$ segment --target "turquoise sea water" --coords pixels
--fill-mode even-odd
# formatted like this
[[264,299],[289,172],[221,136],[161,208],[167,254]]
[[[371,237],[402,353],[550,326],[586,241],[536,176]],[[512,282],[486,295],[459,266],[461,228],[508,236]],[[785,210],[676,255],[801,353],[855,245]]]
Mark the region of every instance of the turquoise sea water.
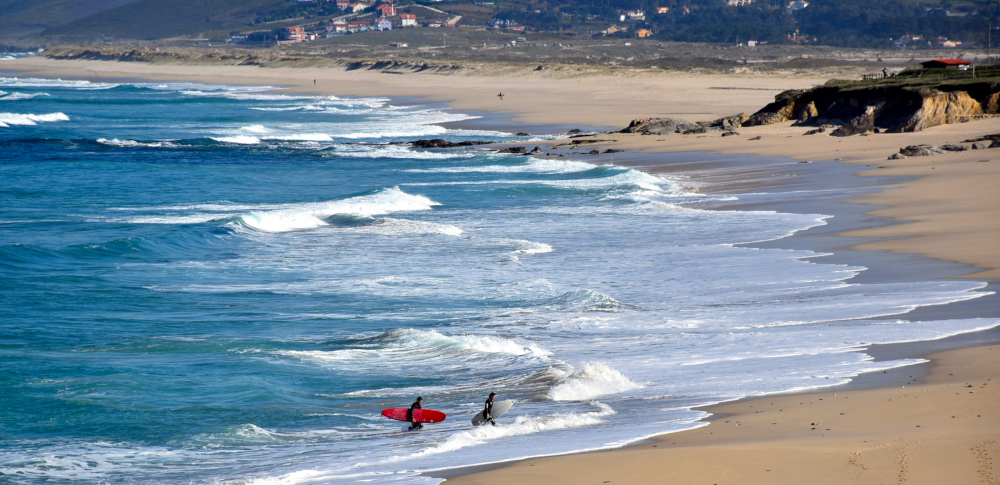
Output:
[[[909,322],[905,314],[914,308],[983,296],[981,282],[951,281],[860,285],[849,279],[865,268],[819,263],[811,252],[745,248],[734,244],[779,238],[825,222],[823,215],[698,209],[709,197],[691,191],[685,179],[654,176],[619,166],[494,154],[475,149],[419,150],[391,142],[440,137],[455,141],[514,138],[508,133],[442,128],[440,124],[470,117],[431,106],[401,106],[388,99],[289,95],[271,89],[172,83],[114,83],[0,78],[0,460],[0,480],[12,483],[269,483],[438,482],[416,471],[611,446],[697,425],[691,406],[757,394],[832,385],[863,372],[910,362],[875,363],[856,347],[869,343],[930,339],[997,325],[996,319]],[[400,423],[380,419],[379,409],[407,406],[417,395],[450,418],[417,433],[401,433]],[[498,427],[472,429],[469,423],[490,390],[518,402]]]

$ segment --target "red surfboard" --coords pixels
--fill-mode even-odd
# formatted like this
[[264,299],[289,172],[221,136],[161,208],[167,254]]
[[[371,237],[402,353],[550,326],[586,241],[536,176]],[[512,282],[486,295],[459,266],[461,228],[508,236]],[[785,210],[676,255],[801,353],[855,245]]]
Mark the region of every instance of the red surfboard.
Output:
[[[438,411],[427,409],[415,409],[413,416],[416,423],[430,423],[441,422],[446,419],[445,413]],[[408,408],[390,408],[382,410],[382,415],[388,418],[401,421],[408,421],[407,416]]]

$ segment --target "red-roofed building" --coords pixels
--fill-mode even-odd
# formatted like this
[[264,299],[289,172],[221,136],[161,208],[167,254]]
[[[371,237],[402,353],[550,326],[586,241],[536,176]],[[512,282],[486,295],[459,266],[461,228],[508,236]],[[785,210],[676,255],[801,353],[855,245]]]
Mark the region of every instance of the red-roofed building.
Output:
[[293,26],[287,27],[284,31],[284,40],[292,42],[302,42],[306,40],[306,34],[303,27],[299,26]]
[[400,14],[401,24],[402,27],[415,27],[417,24],[416,16],[413,14]]
[[941,69],[964,70],[972,63],[961,59],[936,59],[930,61],[922,62],[921,64],[924,69]]
[[395,16],[396,12],[393,3],[388,3],[386,4],[382,4],[376,7],[376,9],[379,13],[380,17],[388,17]]

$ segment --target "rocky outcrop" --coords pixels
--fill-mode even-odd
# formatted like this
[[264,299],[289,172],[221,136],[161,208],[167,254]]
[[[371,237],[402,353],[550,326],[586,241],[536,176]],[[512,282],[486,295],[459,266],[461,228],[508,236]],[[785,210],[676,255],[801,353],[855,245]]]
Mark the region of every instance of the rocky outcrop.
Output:
[[825,124],[846,125],[832,134],[839,136],[877,132],[912,132],[943,124],[966,122],[974,118],[1000,113],[1000,83],[994,79],[981,81],[936,81],[873,85],[836,81],[808,90],[790,90],[777,95],[774,101],[749,117],[743,126],[755,126],[779,123],[794,120],[797,124],[815,126]]
[[733,130],[742,127],[743,123],[749,118],[745,113],[740,113],[735,115],[720,118],[713,121],[709,124],[709,127],[714,128],[719,128],[725,130]]
[[983,114],[982,106],[965,91],[940,93],[924,96],[920,108],[907,118],[900,120],[897,131],[908,132],[920,131],[926,128],[943,124],[956,123],[968,121],[974,116]]
[[831,136],[836,136],[841,137],[874,132],[875,126],[875,118],[876,106],[867,106],[862,114],[852,119],[847,123],[839,127],[831,133]]
[[921,144],[923,145],[913,145],[901,148],[898,153],[906,157],[923,156],[945,153],[940,148],[935,146]]
[[674,133],[681,133],[689,130],[701,128],[699,124],[676,118],[649,118],[647,119],[636,119],[631,122],[629,126],[622,130],[621,133],[637,133],[645,135],[664,135]]
[[[744,125],[749,126],[754,126],[774,124],[786,121],[792,118],[793,114],[797,114],[796,103],[808,92],[799,90],[790,90],[781,93],[775,97],[775,101],[769,104],[760,110],[750,116]],[[802,107],[807,106],[808,102],[801,104]]]
[[452,142],[442,139],[435,139],[425,140],[421,139],[410,143],[415,148],[447,148],[469,146],[491,144],[494,142],[488,141],[472,141]]

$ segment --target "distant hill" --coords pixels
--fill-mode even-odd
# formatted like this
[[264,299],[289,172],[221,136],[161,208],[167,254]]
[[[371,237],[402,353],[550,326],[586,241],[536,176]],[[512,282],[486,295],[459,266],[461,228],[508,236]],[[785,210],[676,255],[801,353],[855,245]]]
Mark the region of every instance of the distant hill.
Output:
[[286,0],[134,0],[129,3],[60,25],[45,30],[42,35],[49,38],[81,39],[98,38],[150,40],[192,35],[214,30],[244,27],[288,9],[291,3]]
[[[813,0],[794,2],[787,0],[511,0],[470,1],[466,0],[395,0],[399,12],[431,11],[435,14],[417,13],[421,23],[439,17],[460,19],[459,24],[475,27],[493,26],[526,31],[556,33],[589,38],[607,36],[622,38],[648,37],[654,40],[679,42],[801,44],[890,49],[985,48],[989,26],[1000,24],[1000,3],[990,0]],[[169,39],[180,37],[221,38],[231,30],[270,30],[294,22],[316,29],[319,21],[342,13],[332,1],[255,0],[0,0],[0,41],[19,37],[40,44]],[[276,21],[287,21],[279,24],[261,25]]]
[[1,0],[0,7],[0,38],[15,38],[42,32],[48,29],[62,25],[108,10],[137,1],[138,0]]

